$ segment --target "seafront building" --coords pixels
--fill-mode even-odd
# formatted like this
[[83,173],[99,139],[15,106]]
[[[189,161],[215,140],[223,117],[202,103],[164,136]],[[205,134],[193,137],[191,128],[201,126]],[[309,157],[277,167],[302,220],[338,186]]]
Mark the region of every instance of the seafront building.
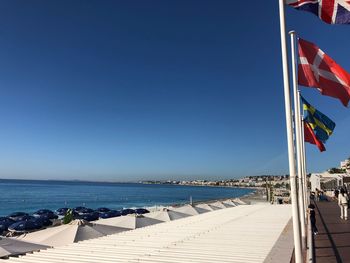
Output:
[[212,180],[191,180],[185,181],[187,180],[178,181],[174,180],[160,181],[141,181],[138,183],[149,184],[166,184],[183,185],[206,186],[218,186],[241,187],[265,187],[266,184],[273,185],[277,185],[277,187],[283,187],[289,185],[289,175],[262,175],[260,176],[249,176],[242,178],[238,179],[216,180],[218,181]]
[[349,187],[350,183],[350,162],[347,158],[347,160],[341,161],[340,164],[339,168],[332,168],[327,171],[323,172],[315,173],[311,173],[309,181],[310,181],[310,185],[311,191],[316,191],[316,189],[326,191],[333,191],[334,189],[338,189],[343,186]]
[[346,177],[350,177],[346,174],[332,174],[328,172],[324,172],[322,173],[312,173],[310,177],[311,192],[312,191],[316,191],[316,189],[321,190],[332,190],[337,189],[343,185],[343,178]]

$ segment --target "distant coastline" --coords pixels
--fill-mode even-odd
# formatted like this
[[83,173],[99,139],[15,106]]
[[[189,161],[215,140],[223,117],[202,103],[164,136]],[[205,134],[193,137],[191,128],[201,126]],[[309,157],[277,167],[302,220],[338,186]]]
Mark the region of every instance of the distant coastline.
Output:
[[105,184],[103,183],[114,184],[131,184],[129,183],[136,184],[140,182],[138,181],[102,181],[84,180],[80,180],[76,179],[70,180],[48,179],[18,179],[4,178],[0,178],[0,182],[3,181],[17,181],[21,182],[26,181],[47,182],[62,182],[81,183],[98,183]]
[[261,186],[240,186],[232,185],[234,186],[228,185],[208,185],[190,184],[191,183],[185,184],[179,184],[163,183],[153,182],[155,183],[145,182],[138,182],[138,183],[146,185],[167,185],[178,186],[182,186],[187,187],[185,186],[198,187],[213,187],[226,188],[224,187],[233,188],[238,188],[255,189],[260,189],[263,187]]
[[163,182],[159,181],[132,181],[128,182],[106,181],[102,181],[80,180],[66,180],[46,179],[48,180],[40,179],[18,179],[0,178],[0,183],[5,182],[12,182],[25,183],[32,182],[41,183],[39,182],[46,183],[51,183],[55,184],[56,183],[79,184],[103,185],[108,184],[125,184],[125,185],[129,184],[152,185],[158,185],[181,186],[204,187],[222,187],[237,188],[256,189],[263,188],[260,186],[248,186],[244,185],[240,186],[236,185],[219,185],[221,184],[204,185],[192,183],[180,184],[170,183],[166,181]]
[[258,176],[247,176],[242,178],[214,180],[206,179],[178,180],[174,179],[168,180],[155,180],[151,179],[145,180],[118,181],[108,180],[99,181],[95,180],[88,180],[74,179],[70,180],[66,179],[62,180],[58,179],[27,179],[19,178],[21,179],[1,178],[0,182],[12,181],[25,182],[30,182],[34,181],[47,183],[48,182],[54,183],[81,184],[81,183],[98,185],[109,184],[131,184],[154,185],[161,185],[204,186],[208,186],[244,188],[252,189],[259,188],[265,188],[272,185],[277,188],[289,188],[289,175],[260,175]]

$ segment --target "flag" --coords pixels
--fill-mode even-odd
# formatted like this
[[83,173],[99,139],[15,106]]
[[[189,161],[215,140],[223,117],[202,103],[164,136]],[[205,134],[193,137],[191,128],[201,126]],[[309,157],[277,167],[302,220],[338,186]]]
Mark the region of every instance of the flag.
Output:
[[319,47],[312,43],[302,39],[299,39],[298,43],[299,49],[298,81],[298,83],[303,86],[317,88],[323,95],[330,96],[339,99],[345,107],[347,105],[350,99],[350,74],[338,65],[335,61],[322,51]]
[[333,132],[334,129],[336,125],[331,119],[316,109],[310,104],[301,96],[301,99],[303,104],[303,108],[307,111],[307,115],[304,120],[304,121],[309,122],[308,123],[313,130],[317,139],[325,143],[326,141]]
[[310,12],[319,17],[320,19],[329,24],[350,24],[350,0],[286,0],[286,3],[295,9]]
[[305,142],[310,142],[308,143],[315,144],[317,146],[321,153],[322,152],[326,150],[324,144],[319,140],[318,140],[309,124],[305,121],[304,122],[304,138]]

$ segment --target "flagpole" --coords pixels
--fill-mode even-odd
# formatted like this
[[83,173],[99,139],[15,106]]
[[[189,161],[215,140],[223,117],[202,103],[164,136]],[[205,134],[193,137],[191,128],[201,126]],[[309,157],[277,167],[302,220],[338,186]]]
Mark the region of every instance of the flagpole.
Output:
[[[306,158],[305,142],[304,133],[304,120],[302,120],[302,144],[303,152],[302,150],[303,158],[303,165],[304,183],[306,191],[306,205],[308,206],[310,203],[310,193],[308,187],[307,173]],[[303,111],[303,117],[304,115],[304,109]]]
[[295,251],[295,263],[302,263],[301,235],[300,231],[299,220],[298,201],[296,187],[295,176],[295,155],[293,141],[292,113],[291,108],[291,102],[289,80],[288,64],[287,51],[286,36],[285,23],[284,4],[284,0],[279,0],[280,31],[282,56],[283,76],[284,89],[285,101],[286,125],[287,132],[288,152],[289,167],[290,179],[291,194],[292,210],[293,228],[293,232]]
[[[302,130],[302,141],[301,139],[302,145],[302,152],[303,170],[303,175],[305,191],[305,209],[307,210],[310,203],[310,193],[308,187],[307,173],[306,158],[305,141],[304,122],[305,111],[303,106],[302,111],[302,119],[301,117],[302,126],[301,124]],[[299,100],[300,98],[300,91],[299,93]]]
[[[305,157],[304,138],[304,127],[303,118],[304,114],[301,114],[299,119],[300,121],[300,130],[299,128],[300,136],[300,144],[301,148],[300,152],[301,156],[301,174],[303,189],[303,197],[304,207],[305,227],[307,224],[307,198],[308,194],[306,181],[305,162]],[[300,99],[301,93],[300,95],[300,90],[298,90],[298,97],[297,95],[298,101],[298,112],[301,113],[300,103]],[[304,113],[304,110],[301,111]],[[307,228],[306,231],[307,232]],[[307,233],[306,234],[307,237]]]
[[305,219],[304,198],[302,178],[301,151],[301,143],[300,138],[301,134],[300,131],[301,127],[300,120],[300,104],[298,105],[299,101],[298,96],[298,86],[297,75],[296,52],[296,35],[295,31],[290,31],[291,51],[292,69],[293,90],[294,100],[294,107],[295,141],[296,146],[297,168],[297,173],[298,191],[299,213],[301,229],[302,244],[302,248],[305,249],[306,239]]

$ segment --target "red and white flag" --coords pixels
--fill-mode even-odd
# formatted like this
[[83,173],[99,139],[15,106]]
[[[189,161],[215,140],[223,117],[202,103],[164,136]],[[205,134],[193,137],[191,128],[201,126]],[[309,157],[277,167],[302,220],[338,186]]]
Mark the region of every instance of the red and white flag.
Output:
[[305,142],[308,142],[317,146],[320,151],[321,152],[326,151],[326,149],[323,143],[318,139],[314,133],[314,132],[310,124],[305,121],[304,122],[304,138]]
[[318,16],[320,19],[329,24],[350,24],[350,0],[286,0],[286,4],[287,4],[298,10],[305,11],[312,13]]
[[319,47],[312,43],[300,38],[298,42],[299,50],[298,80],[299,85],[316,88],[320,91],[322,95],[330,96],[339,99],[345,107],[347,105],[350,99],[350,74],[341,67],[330,57],[322,51]]

